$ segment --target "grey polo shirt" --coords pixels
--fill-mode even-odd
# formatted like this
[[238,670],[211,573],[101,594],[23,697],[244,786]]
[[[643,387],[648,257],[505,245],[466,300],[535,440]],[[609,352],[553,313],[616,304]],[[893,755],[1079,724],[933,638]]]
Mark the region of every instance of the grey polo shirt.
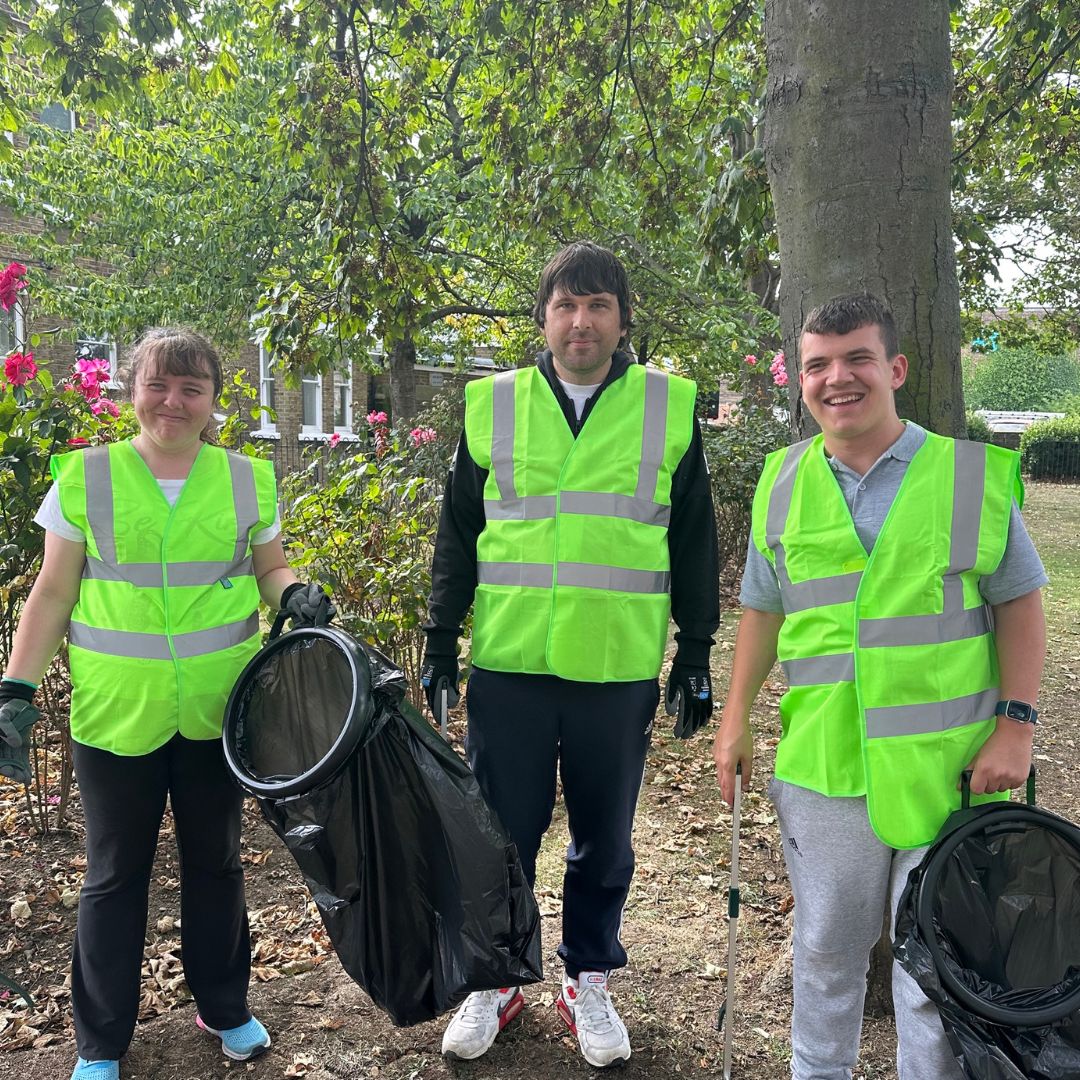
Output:
[[[867,552],[871,551],[911,460],[926,438],[925,429],[907,421],[905,431],[863,477],[835,458],[828,458],[828,462],[842,489],[858,535]],[[1024,525],[1018,507],[1013,503],[1006,549],[996,572],[980,579],[979,592],[990,605],[1002,604],[1048,584],[1044,568]],[[740,603],[745,607],[772,613],[783,613],[780,590],[773,566],[757,549],[751,535],[740,593]]]

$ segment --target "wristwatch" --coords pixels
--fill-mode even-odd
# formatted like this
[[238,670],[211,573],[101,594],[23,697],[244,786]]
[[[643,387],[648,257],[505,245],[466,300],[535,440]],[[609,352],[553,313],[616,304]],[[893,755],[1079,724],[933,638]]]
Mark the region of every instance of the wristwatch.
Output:
[[1014,721],[1024,724],[1036,724],[1038,715],[1036,709],[1029,703],[1016,699],[1000,700],[995,707],[995,716],[1005,716]]

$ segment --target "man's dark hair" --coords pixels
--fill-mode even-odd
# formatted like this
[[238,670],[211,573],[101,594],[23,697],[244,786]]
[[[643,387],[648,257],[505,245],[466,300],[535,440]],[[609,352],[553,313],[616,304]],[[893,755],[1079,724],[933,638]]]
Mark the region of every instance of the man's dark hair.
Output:
[[631,308],[628,275],[621,261],[608,249],[588,241],[579,241],[567,245],[551,258],[542,270],[533,312],[534,321],[540,328],[544,326],[546,306],[557,288],[577,296],[605,292],[613,293],[618,301],[623,329],[628,330],[632,325],[630,318]]
[[805,318],[800,335],[800,355],[802,337],[805,333],[843,335],[865,326],[874,325],[878,327],[887,356],[890,360],[899,353],[898,335],[893,315],[887,304],[869,292],[861,292],[834,297],[814,308]]

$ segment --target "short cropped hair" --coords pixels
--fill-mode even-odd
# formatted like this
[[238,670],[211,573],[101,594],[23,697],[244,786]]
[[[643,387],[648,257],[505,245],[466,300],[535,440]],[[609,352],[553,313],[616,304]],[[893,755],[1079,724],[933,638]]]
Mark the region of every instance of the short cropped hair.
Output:
[[900,352],[895,318],[887,304],[868,291],[837,296],[814,308],[805,318],[800,335],[800,354],[802,337],[805,333],[843,335],[866,326],[877,325],[888,358],[892,359]]
[[588,241],[579,241],[567,245],[551,258],[542,270],[532,316],[537,326],[544,327],[546,306],[557,288],[577,296],[605,292],[614,294],[618,300],[622,328],[627,331],[632,325],[629,280],[624,264],[608,249]]

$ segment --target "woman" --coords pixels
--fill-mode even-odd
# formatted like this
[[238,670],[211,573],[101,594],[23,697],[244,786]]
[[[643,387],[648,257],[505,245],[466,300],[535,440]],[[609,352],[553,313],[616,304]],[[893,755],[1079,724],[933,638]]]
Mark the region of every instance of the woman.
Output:
[[258,601],[287,609],[300,621],[326,614],[330,601],[318,586],[301,585],[286,563],[279,532],[272,464],[228,452],[206,442],[212,410],[222,388],[221,362],[210,343],[190,330],[164,329],[146,332],[134,347],[127,381],[141,433],[132,440],[57,456],[51,462],[54,483],[35,520],[46,530],[44,564],[24,608],[0,691],[0,717],[24,709],[64,637],[68,637],[72,682],[71,735],[85,822],[87,861],[73,952],[72,1001],[79,1056],[71,1080],[116,1080],[136,1022],[151,869],[167,796],[172,806],[181,868],[181,943],[185,974],[196,1003],[198,1027],[220,1038],[226,1056],[244,1061],[271,1045],[266,1030],[247,1008],[250,945],[239,851],[242,797],[225,770],[220,737],[225,702],[238,674],[260,645]]

